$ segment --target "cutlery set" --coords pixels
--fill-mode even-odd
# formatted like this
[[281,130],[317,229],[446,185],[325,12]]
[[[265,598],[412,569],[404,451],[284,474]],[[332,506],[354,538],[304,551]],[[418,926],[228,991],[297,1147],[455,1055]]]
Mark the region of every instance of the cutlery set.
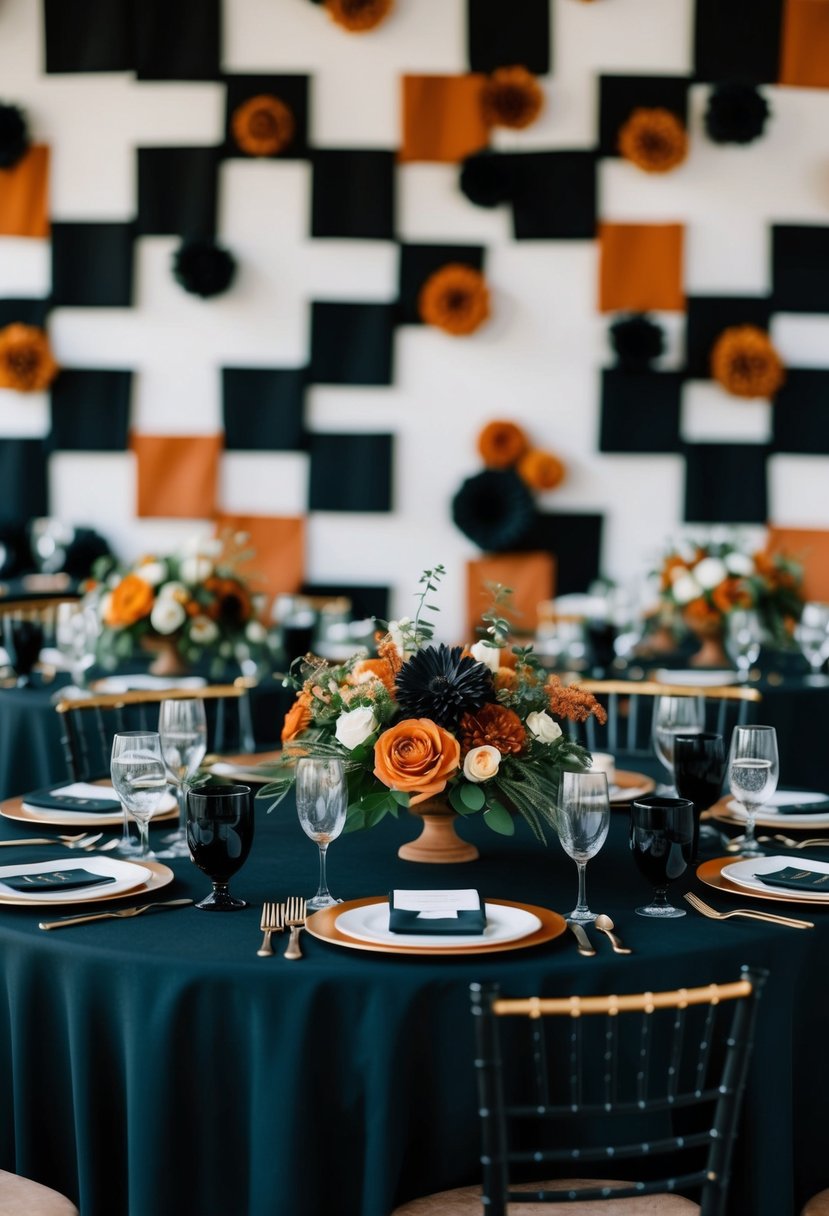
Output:
[[0,847],[56,845],[69,849],[75,849],[87,852],[107,852],[116,848],[120,842],[116,837],[100,846],[96,843],[101,840],[103,833],[92,834],[86,833],[72,835],[66,835],[53,837],[31,838],[0,841]]
[[[624,946],[614,931],[615,927],[611,917],[604,915],[600,915],[591,923],[593,927],[608,937],[614,953],[622,955],[629,955],[633,953],[631,949]],[[585,957],[594,957],[597,953],[586,931],[585,925],[573,920],[567,920],[567,925],[573,933],[576,939],[578,952]]]
[[290,897],[284,903],[268,902],[264,903],[260,923],[260,929],[263,933],[263,941],[257,952],[258,957],[268,957],[273,955],[272,934],[283,932],[285,928],[290,929],[290,938],[283,957],[290,960],[295,960],[302,957],[299,941],[300,930],[304,928],[306,916],[306,901],[298,897]]

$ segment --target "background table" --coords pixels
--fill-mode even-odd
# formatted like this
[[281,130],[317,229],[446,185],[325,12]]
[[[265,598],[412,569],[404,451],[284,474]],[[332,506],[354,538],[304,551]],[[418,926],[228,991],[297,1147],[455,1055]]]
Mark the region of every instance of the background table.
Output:
[[[0,1126],[0,1167],[17,1170],[71,1194],[87,1216],[381,1216],[412,1195],[478,1180],[479,1138],[468,983],[496,979],[510,995],[622,992],[734,979],[742,963],[769,967],[736,1164],[730,1216],[792,1216],[809,1193],[829,1184],[825,1139],[829,1054],[825,1024],[829,912],[815,911],[816,930],[800,931],[747,922],[715,923],[693,914],[671,923],[648,923],[631,911],[647,892],[627,852],[627,811],[614,810],[608,844],[587,869],[590,905],[611,915],[634,955],[617,957],[602,937],[596,959],[580,958],[571,935],[532,950],[465,958],[414,958],[362,953],[304,937],[302,962],[256,958],[261,902],[316,889],[316,847],[301,833],[290,801],[269,815],[257,811],[255,851],[231,886],[254,905],[239,914],[213,915],[190,908],[42,933],[36,910],[0,908],[0,1088],[5,1100]],[[460,827],[482,847],[481,860],[464,866],[429,866],[400,862],[395,849],[419,827],[406,813],[367,832],[343,837],[330,847],[331,889],[345,899],[383,893],[393,886],[478,886],[485,896],[542,904],[566,913],[576,901],[576,869],[555,841],[544,851],[522,827],[512,840],[494,836],[475,818]],[[205,894],[209,883],[187,860],[173,863],[177,879],[164,895]],[[23,836],[24,827],[2,820],[3,836]],[[4,859],[27,860],[24,848]]]

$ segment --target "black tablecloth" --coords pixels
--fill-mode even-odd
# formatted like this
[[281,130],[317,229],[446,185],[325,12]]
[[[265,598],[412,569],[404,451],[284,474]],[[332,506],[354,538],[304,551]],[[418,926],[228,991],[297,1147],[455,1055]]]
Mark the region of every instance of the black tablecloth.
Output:
[[[317,849],[301,832],[289,801],[268,816],[258,807],[254,851],[230,887],[253,906],[237,914],[213,915],[189,908],[43,933],[35,909],[0,908],[0,1094],[0,1165],[54,1185],[79,1200],[83,1216],[383,1216],[413,1195],[478,1180],[479,1146],[468,983],[494,979],[511,995],[628,992],[735,979],[742,963],[769,967],[739,1144],[729,1216],[792,1216],[809,1193],[829,1184],[825,1137],[829,1069],[825,974],[829,913],[816,910],[816,930],[799,931],[751,922],[714,923],[691,912],[682,920],[653,924],[632,912],[648,893],[627,851],[627,811],[615,809],[606,848],[588,866],[587,894],[593,908],[610,914],[634,955],[617,957],[602,937],[594,959],[581,958],[570,935],[533,949],[472,958],[417,958],[380,955],[336,947],[303,934],[303,960],[274,958],[256,958],[261,902],[316,889]],[[474,817],[460,828],[482,847],[480,861],[461,866],[426,866],[398,861],[396,847],[418,831],[414,817],[405,814],[368,832],[342,837],[329,850],[329,879],[334,892],[345,899],[384,893],[394,886],[478,886],[485,897],[513,899],[569,911],[576,900],[576,869],[555,840],[545,851],[522,826],[512,840],[494,836]],[[187,860],[173,863],[177,879],[162,895],[204,895],[209,882]],[[2,861],[42,859],[47,853],[4,849]],[[23,836],[23,826],[2,820],[2,836]],[[701,888],[721,908],[729,900]]]

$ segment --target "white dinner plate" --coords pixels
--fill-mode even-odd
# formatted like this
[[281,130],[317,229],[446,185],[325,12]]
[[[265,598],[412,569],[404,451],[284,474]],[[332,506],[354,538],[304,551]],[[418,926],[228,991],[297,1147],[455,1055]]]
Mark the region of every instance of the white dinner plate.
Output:
[[809,870],[824,874],[829,874],[829,863],[815,860],[811,858],[805,859],[779,855],[744,859],[725,866],[721,872],[723,876],[736,885],[750,891],[760,891],[767,894],[773,893],[775,898],[788,899],[796,901],[807,895],[810,902],[815,901],[829,903],[829,892],[810,891],[801,893],[795,890],[772,886],[761,882],[754,875],[758,873],[767,873],[779,870],[785,867],[795,867],[802,870]]
[[539,918],[521,908],[505,905],[485,904],[487,924],[483,934],[434,935],[401,934],[389,932],[389,906],[387,901],[349,909],[336,918],[335,925],[340,932],[356,940],[384,944],[404,944],[408,947],[422,947],[431,949],[481,945],[518,940],[537,931],[542,926]]
[[[822,802],[827,801],[828,794],[810,791],[777,790],[758,812],[755,821],[758,826],[787,826],[794,829],[829,827],[829,812],[820,812],[800,814],[792,813],[782,813],[776,810],[779,805],[784,804]],[[727,810],[736,820],[745,821],[747,815],[736,800],[732,799],[727,804]]]
[[[17,901],[33,902],[39,905],[49,903],[61,904],[88,901],[91,895],[97,896],[105,892],[107,897],[113,896],[134,890],[146,884],[152,872],[139,864],[104,856],[85,856],[81,858],[64,859],[0,867],[0,896]],[[67,872],[73,870],[84,870],[95,874],[115,878],[112,883],[83,887],[68,891],[55,890],[19,891],[5,885],[2,878],[23,874],[47,873],[56,871]]]
[[[21,808],[22,814],[10,814],[7,809],[2,810],[5,817],[21,819],[46,825],[89,827],[96,825],[103,827],[119,826],[123,821],[123,814],[119,798],[113,797],[113,813],[38,807],[26,803],[24,795]],[[178,805],[174,794],[168,791],[163,796],[151,821],[171,814],[177,810]],[[112,786],[107,784],[101,787],[104,793],[114,793]],[[57,783],[54,788],[59,788]]]
[[96,693],[121,693],[134,690],[165,691],[172,689],[195,689],[205,687],[208,682],[206,678],[197,676],[175,677],[163,677],[140,673],[128,675],[104,677],[95,681],[91,686]]

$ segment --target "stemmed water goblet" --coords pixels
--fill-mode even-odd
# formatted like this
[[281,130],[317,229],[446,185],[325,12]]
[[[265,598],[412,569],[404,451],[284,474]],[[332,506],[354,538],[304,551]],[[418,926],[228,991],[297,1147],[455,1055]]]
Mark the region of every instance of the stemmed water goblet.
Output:
[[204,702],[200,697],[162,700],[159,715],[159,732],[163,757],[170,782],[174,787],[179,807],[179,827],[165,839],[165,849],[156,855],[163,858],[188,856],[186,797],[194,777],[206,753],[207,745],[207,728]]
[[676,795],[674,780],[674,740],[678,734],[687,735],[699,733],[704,729],[705,717],[704,697],[697,695],[661,695],[655,696],[652,723],[652,737],[655,753],[668,772],[669,784],[657,788],[657,793],[668,796]]
[[695,829],[693,803],[687,799],[655,795],[634,801],[631,806],[630,847],[639,870],[655,889],[655,894],[650,904],[636,908],[636,913],[641,916],[662,919],[678,918],[685,915],[685,911],[670,904],[667,899],[667,889],[670,883],[682,875],[691,861]]
[[600,850],[608,834],[610,814],[607,778],[605,772],[563,772],[558,804],[555,814],[557,832],[563,849],[578,865],[578,898],[576,906],[566,919],[581,923],[588,923],[596,920],[596,914],[592,913],[587,905],[585,883],[587,862]]
[[823,684],[827,680],[820,674],[829,654],[829,605],[815,602],[807,602],[803,607],[800,620],[795,627],[794,636],[811,668],[810,682]]
[[740,841],[741,856],[752,857],[764,856],[755,838],[755,821],[757,812],[776,791],[779,775],[779,760],[775,727],[763,725],[735,726],[732,736],[728,764],[728,777],[731,793],[746,815],[746,825],[744,834]]
[[111,757],[111,776],[114,789],[118,794],[125,809],[136,821],[139,831],[140,844],[136,856],[140,858],[150,857],[148,833],[149,820],[157,809],[167,789],[167,779],[161,752],[160,738],[157,732],[130,731],[114,734]]
[[752,668],[759,657],[762,640],[762,625],[756,612],[743,609],[735,609],[727,614],[725,626],[725,649],[737,668],[739,682],[748,682]]
[[247,902],[232,896],[228,888],[229,880],[246,861],[252,845],[254,829],[253,803],[250,786],[213,784],[186,791],[187,839],[193,863],[211,879],[213,891],[195,907],[210,911],[235,911],[248,907]]
[[71,673],[72,685],[60,689],[59,697],[89,695],[84,688],[87,670],[94,664],[97,621],[91,609],[79,607],[76,603],[67,601],[58,604],[55,621],[55,642],[58,650],[67,662]]
[[345,824],[348,799],[344,769],[340,759],[325,757],[306,757],[298,760],[295,788],[298,817],[305,834],[317,842],[319,849],[320,878],[318,891],[313,898],[307,901],[307,910],[313,912],[342,902],[332,896],[327,886],[326,857],[329,844],[340,835]]

